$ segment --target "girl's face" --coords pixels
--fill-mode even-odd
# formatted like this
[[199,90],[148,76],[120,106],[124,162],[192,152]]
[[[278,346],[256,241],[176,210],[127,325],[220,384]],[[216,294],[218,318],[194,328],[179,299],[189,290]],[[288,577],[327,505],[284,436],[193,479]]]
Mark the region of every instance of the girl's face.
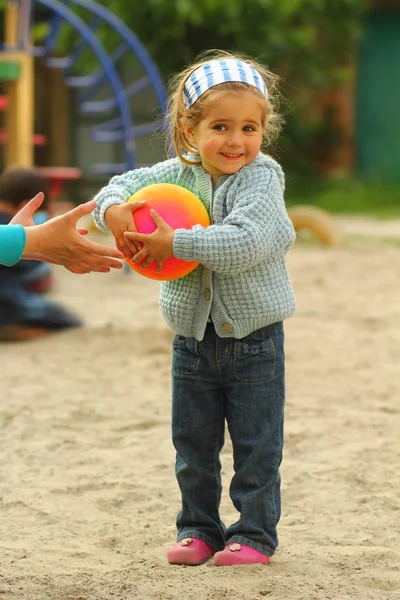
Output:
[[265,110],[265,104],[253,91],[229,91],[206,106],[202,119],[196,126],[187,128],[186,134],[191,142],[197,147],[204,169],[210,174],[214,185],[222,175],[235,173],[241,168],[253,161],[259,153],[263,136],[263,125]]

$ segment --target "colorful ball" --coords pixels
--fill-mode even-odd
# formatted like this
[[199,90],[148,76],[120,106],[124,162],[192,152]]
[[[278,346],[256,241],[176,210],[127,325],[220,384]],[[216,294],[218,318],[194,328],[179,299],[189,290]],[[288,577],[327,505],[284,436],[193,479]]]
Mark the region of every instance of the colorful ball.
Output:
[[[133,213],[133,217],[137,231],[146,234],[154,232],[157,227],[150,214],[150,209],[154,209],[174,230],[179,228],[190,229],[197,224],[208,227],[210,223],[208,212],[202,203],[193,193],[182,187],[174,184],[152,184],[135,193],[127,202],[146,200],[146,205],[138,209]],[[126,257],[127,264],[138,273],[146,277],[158,280],[172,280],[181,278],[195,269],[199,263],[195,261],[188,262],[173,256],[164,262],[161,273],[157,273],[155,262],[144,269],[139,268],[141,263],[134,264]]]

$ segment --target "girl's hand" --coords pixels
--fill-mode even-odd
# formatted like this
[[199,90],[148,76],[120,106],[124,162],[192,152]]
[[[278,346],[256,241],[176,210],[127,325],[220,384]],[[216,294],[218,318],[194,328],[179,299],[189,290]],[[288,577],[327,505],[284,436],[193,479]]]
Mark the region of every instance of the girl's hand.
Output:
[[141,244],[136,244],[132,241],[129,242],[124,236],[125,231],[136,233],[137,231],[133,217],[133,212],[145,205],[146,201],[137,201],[135,202],[127,202],[123,204],[114,204],[107,209],[105,215],[105,220],[109,228],[114,235],[117,248],[126,256],[131,259],[141,248]]
[[125,232],[125,237],[130,240],[143,245],[142,249],[133,257],[132,262],[137,263],[143,260],[140,268],[146,268],[154,261],[156,261],[156,272],[161,272],[164,261],[173,255],[174,230],[169,226],[155,210],[151,208],[150,214],[158,228],[151,234],[144,234],[129,232]]

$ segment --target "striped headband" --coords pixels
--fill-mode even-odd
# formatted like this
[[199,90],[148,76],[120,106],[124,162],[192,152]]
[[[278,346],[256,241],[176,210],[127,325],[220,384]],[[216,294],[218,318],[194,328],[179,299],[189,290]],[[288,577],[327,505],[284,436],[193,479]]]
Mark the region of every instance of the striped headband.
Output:
[[183,94],[183,101],[185,108],[189,108],[209,89],[217,85],[228,82],[239,82],[248,84],[258,89],[268,100],[268,92],[264,80],[258,71],[251,65],[245,62],[234,59],[223,59],[221,60],[213,60],[204,64],[194,71],[188,78],[184,85]]

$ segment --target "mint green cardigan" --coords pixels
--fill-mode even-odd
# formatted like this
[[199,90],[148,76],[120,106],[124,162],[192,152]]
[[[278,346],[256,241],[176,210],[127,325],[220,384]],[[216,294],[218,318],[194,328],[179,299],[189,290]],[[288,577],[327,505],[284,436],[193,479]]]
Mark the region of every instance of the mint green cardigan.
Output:
[[285,256],[295,239],[295,233],[285,207],[284,196],[284,174],[276,161],[260,153],[254,161],[234,174],[221,177],[214,189],[210,176],[201,165],[188,167],[176,158],[159,163],[151,167],[134,170],[113,178],[95,197],[97,204],[93,214],[97,226],[106,231],[107,227],[104,217],[107,208],[113,204],[126,202],[135,192],[148,185],[158,183],[173,183],[188,189],[201,199],[210,215],[212,225],[206,228],[196,225],[191,230],[177,229],[174,235],[173,252],[176,257],[189,261],[197,261],[201,263],[192,273],[178,280],[162,282],[160,300],[161,311],[168,325],[176,334],[202,340],[210,316],[219,337],[242,338],[260,328],[290,317],[295,310],[295,300],[285,263]]

